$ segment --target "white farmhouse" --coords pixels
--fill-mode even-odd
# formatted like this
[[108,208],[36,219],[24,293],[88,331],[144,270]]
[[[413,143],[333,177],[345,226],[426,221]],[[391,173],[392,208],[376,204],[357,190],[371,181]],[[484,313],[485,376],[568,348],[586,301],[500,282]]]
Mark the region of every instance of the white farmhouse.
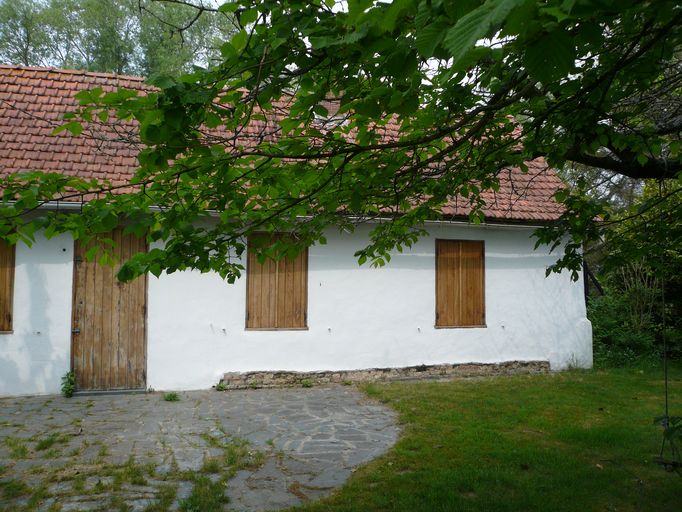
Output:
[[[61,376],[73,369],[79,390],[156,389],[190,389],[210,387],[224,377],[227,386],[270,385],[308,377],[323,381],[459,373],[554,369],[592,365],[591,325],[587,319],[582,281],[572,282],[568,274],[545,276],[545,270],[555,259],[544,246],[534,251],[533,229],[560,216],[561,208],[550,198],[561,182],[542,162],[530,162],[530,172],[508,171],[499,194],[486,196],[486,224],[468,224],[465,210],[454,205],[444,208],[442,221],[428,224],[429,235],[379,269],[359,265],[352,254],[365,244],[370,226],[361,226],[354,234],[327,233],[328,245],[311,247],[296,259],[260,264],[247,254],[247,273],[232,286],[216,275],[187,271],[157,277],[145,276],[125,285],[116,281],[113,269],[85,261],[83,247],[64,234],[49,240],[39,236],[33,247],[0,245],[0,396],[59,392]],[[117,142],[105,147],[92,138],[50,134],[65,111],[75,105],[74,92],[96,86],[142,88],[142,79],[86,72],[0,66],[0,175],[34,169],[107,179],[124,185],[136,167],[134,148]],[[115,232],[121,257],[146,247],[144,241]],[[46,206],[77,212],[78,203]]]

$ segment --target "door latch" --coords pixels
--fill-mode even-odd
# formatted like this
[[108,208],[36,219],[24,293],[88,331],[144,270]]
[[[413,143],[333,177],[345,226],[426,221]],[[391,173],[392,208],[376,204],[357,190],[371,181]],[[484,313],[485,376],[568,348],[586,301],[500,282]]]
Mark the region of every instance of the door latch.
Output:
[[81,332],[79,328],[73,328],[72,330],[72,334],[80,334],[80,332]]

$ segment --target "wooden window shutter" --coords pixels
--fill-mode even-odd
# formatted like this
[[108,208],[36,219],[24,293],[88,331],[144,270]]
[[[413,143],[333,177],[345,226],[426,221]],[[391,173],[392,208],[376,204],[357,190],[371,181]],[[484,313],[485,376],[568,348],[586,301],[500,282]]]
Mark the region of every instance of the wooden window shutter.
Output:
[[436,240],[436,327],[464,327],[485,326],[485,316],[484,245],[483,241],[445,240]]
[[[305,329],[307,325],[307,275],[308,257],[307,248],[292,259],[284,257],[278,261],[268,259],[262,263],[258,262],[250,239],[247,254],[247,284],[246,329]],[[276,235],[280,237],[288,235]]]
[[13,329],[12,315],[13,317],[13,293],[15,266],[15,246],[0,240],[0,332],[11,332]]

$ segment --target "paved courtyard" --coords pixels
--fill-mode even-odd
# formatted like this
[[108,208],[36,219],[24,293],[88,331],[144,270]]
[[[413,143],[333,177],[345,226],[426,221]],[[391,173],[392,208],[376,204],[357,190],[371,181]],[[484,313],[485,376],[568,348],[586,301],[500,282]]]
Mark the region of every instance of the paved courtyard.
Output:
[[79,396],[68,399],[59,396],[0,399],[0,510],[42,510],[49,511],[90,510],[162,511],[167,510],[273,510],[326,496],[347,479],[356,467],[382,454],[394,444],[399,433],[392,410],[371,401],[351,387],[335,386],[306,389],[178,392],[179,401],[165,401],[162,393],[119,395]]

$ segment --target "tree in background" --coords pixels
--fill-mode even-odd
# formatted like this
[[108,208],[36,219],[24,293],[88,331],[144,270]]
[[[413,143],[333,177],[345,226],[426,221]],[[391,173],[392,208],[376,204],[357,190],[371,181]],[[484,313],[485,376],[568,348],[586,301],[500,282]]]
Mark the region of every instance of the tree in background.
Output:
[[45,22],[42,6],[30,0],[1,0],[0,5],[0,58],[3,62],[20,64],[26,66],[43,64],[43,51],[47,44],[47,38],[44,30]]
[[594,244],[588,256],[603,283],[603,295],[592,294],[588,303],[589,316],[593,324],[596,360],[609,364],[628,364],[643,358],[657,359],[663,354],[664,338],[667,345],[667,355],[676,359],[682,358],[682,192],[677,183],[648,181],[642,185],[642,191],[628,208],[618,210],[605,227],[602,239]]
[[177,74],[191,71],[193,65],[207,65],[219,55],[219,41],[228,37],[234,29],[231,17],[223,13],[210,13],[197,17],[195,8],[183,3],[164,3],[152,0],[0,0],[0,61],[7,64],[18,64],[28,66],[50,66],[149,76],[160,73]]
[[220,56],[219,48],[235,29],[230,16],[222,14],[200,12],[197,17],[197,11],[181,3],[170,3],[151,0],[134,0],[141,10],[139,42],[142,58],[138,65],[142,75],[147,76],[158,73],[175,75],[192,70],[192,64],[208,65],[218,63]]

